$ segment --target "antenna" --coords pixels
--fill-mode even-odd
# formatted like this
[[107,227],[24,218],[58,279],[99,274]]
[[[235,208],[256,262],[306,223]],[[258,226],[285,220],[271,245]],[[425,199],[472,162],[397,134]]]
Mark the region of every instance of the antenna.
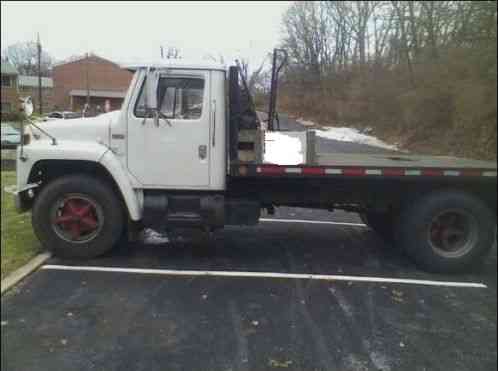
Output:
[[89,72],[89,54],[87,51],[85,61],[85,70],[86,90],[86,102],[83,111],[83,116],[85,117],[88,110],[90,106],[90,91]]

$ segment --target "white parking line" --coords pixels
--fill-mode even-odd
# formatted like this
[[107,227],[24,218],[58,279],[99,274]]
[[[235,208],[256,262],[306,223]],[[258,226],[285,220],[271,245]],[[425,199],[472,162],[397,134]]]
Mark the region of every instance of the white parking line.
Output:
[[372,283],[386,283],[416,285],[446,287],[478,288],[488,288],[484,283],[436,281],[411,279],[358,276],[336,275],[307,274],[266,272],[236,271],[210,271],[188,270],[150,269],[111,267],[85,266],[45,265],[41,269],[48,270],[94,272],[121,273],[152,275],[181,276],[202,276],[225,277],[248,278],[265,278],[288,279],[305,279],[310,280],[333,281],[361,282]]
[[312,220],[290,219],[276,219],[262,218],[261,217],[260,222],[266,222],[287,223],[294,223],[315,224],[323,224],[336,225],[349,226],[364,227],[368,227],[364,224],[358,223],[334,222],[330,221],[316,221]]

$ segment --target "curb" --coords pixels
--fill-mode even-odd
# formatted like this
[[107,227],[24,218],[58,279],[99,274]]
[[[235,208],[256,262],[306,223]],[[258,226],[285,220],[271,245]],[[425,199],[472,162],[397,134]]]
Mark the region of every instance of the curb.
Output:
[[30,274],[36,270],[49,259],[51,258],[51,254],[47,252],[46,253],[42,253],[36,256],[32,259],[26,264],[8,275],[8,276],[1,280],[1,295],[2,295],[26,277]]

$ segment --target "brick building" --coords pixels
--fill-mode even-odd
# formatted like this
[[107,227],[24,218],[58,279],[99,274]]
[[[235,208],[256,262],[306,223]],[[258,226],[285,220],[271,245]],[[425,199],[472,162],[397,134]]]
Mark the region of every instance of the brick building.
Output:
[[54,82],[54,95],[53,102],[56,110],[62,110],[81,111],[89,98],[90,110],[94,111],[98,109],[104,110],[106,103],[110,104],[111,110],[115,110],[120,108],[132,78],[132,73],[121,68],[115,63],[95,55],[90,55],[57,64],[53,67],[52,74]]
[[[19,97],[24,97],[31,96],[35,110],[38,113],[39,83],[38,76],[32,76],[20,75],[15,67],[9,61],[1,61],[1,76],[2,80],[1,89],[1,113],[6,113],[17,112],[20,107]],[[41,81],[42,91],[42,110],[45,113],[53,109],[53,79],[46,77],[42,77]]]
[[10,62],[6,61],[2,61],[1,64],[1,113],[8,113],[12,112],[17,111],[18,107],[18,71]]
[[[35,112],[39,113],[39,105],[38,101],[39,97],[39,81],[37,76],[32,76],[18,75],[18,93],[20,97],[24,97],[31,96]],[[41,78],[42,96],[42,112],[46,113],[52,110],[54,105],[53,100],[53,78],[43,77]]]

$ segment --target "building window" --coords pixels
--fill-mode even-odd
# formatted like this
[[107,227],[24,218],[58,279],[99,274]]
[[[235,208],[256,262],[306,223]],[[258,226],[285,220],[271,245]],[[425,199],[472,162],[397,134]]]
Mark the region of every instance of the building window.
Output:
[[13,80],[11,76],[7,75],[2,75],[1,79],[2,81],[2,87],[12,87],[12,80]]
[[[204,87],[204,80],[196,78],[160,78],[158,86],[158,102],[161,113],[170,119],[185,120],[195,120],[200,118],[202,114]],[[135,117],[144,117],[145,106],[143,90],[142,88],[135,110]]]
[[12,110],[12,104],[9,102],[1,102],[1,112],[4,113],[10,113]]

